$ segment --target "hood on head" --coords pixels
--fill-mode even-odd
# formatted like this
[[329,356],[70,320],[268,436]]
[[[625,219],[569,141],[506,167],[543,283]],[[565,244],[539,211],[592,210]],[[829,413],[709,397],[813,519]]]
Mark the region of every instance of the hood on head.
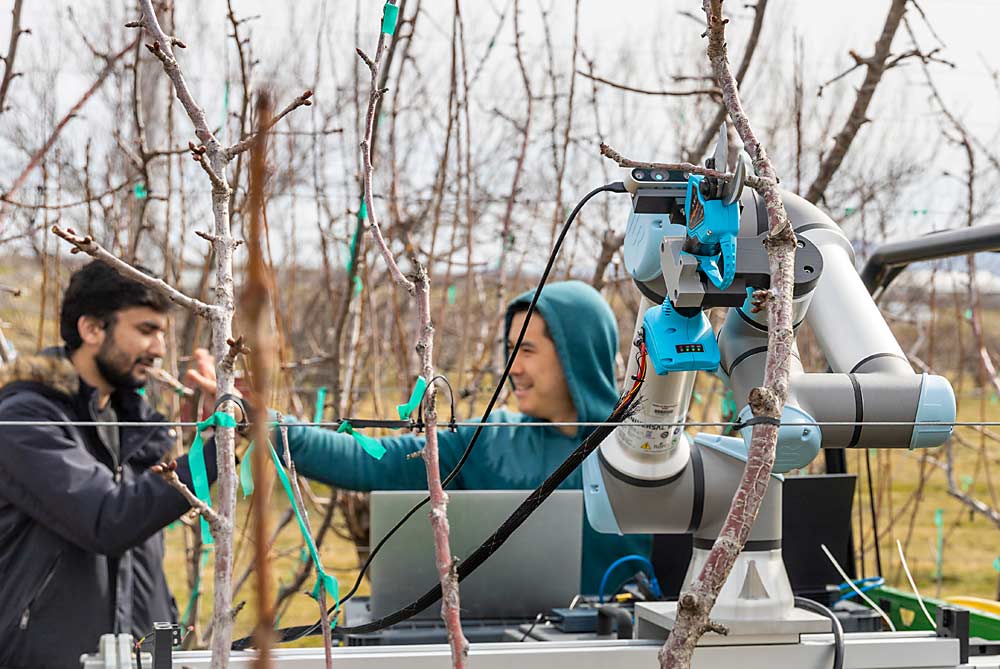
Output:
[[[613,409],[619,397],[615,375],[615,360],[618,349],[618,327],[614,313],[598,291],[586,283],[574,280],[549,284],[542,289],[533,317],[541,316],[555,345],[577,414],[577,420],[587,422],[605,420]],[[514,307],[530,304],[534,294],[533,290],[520,295],[508,305],[505,321],[505,347],[508,357],[510,352],[507,342],[518,333],[509,334]]]

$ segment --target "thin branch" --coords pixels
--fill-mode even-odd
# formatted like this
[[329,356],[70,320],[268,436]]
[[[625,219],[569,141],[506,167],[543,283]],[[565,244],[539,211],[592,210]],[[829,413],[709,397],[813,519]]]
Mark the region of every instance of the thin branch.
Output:
[[4,220],[5,207],[3,202],[16,193],[24,184],[30,174],[41,162],[44,157],[55,143],[62,131],[71,119],[75,118],[86,103],[100,87],[113,70],[115,65],[137,42],[133,41],[114,55],[110,57],[94,82],[84,93],[55,127],[43,145],[31,158],[28,164],[13,182],[10,188],[0,196],[0,226]]
[[[601,143],[600,148],[601,155],[615,162],[622,167],[680,171],[717,178],[722,181],[730,181],[734,178],[734,174],[704,167],[685,162],[670,163],[650,162],[643,162],[627,158],[605,143]],[[762,190],[770,186],[774,185],[774,181],[757,175],[747,174],[743,183],[757,190]]]
[[212,507],[198,497],[181,481],[176,473],[176,461],[168,463],[161,463],[153,466],[149,469],[161,476],[172,487],[182,494],[191,507],[205,519],[213,530],[217,530],[225,525],[225,521],[218,515]]
[[64,230],[57,225],[53,225],[51,231],[74,246],[70,253],[83,252],[111,266],[124,276],[134,280],[158,292],[177,304],[207,319],[213,316],[215,308],[199,300],[188,296],[161,280],[151,276],[133,267],[109,252],[88,235],[79,237],[72,228]]
[[306,90],[280,112],[272,118],[265,128],[256,132],[233,145],[226,150],[226,155],[229,160],[241,153],[251,148],[261,134],[267,132],[272,128],[286,116],[299,107],[312,105],[311,97],[314,93],[310,90]]
[[4,64],[4,73],[0,85],[0,115],[5,111],[5,102],[11,82],[17,74],[13,71],[18,44],[21,34],[30,33],[30,30],[22,29],[20,25],[21,12],[23,0],[15,0],[12,10],[12,20],[11,29],[7,52],[3,58]]
[[[770,288],[761,295],[755,294],[758,303],[765,304],[768,314],[768,351],[762,386],[751,390],[748,400],[754,416],[766,416],[779,421],[788,393],[788,366],[795,340],[792,324],[792,304],[796,240],[783,205],[774,168],[753,130],[739,96],[738,84],[729,64],[725,38],[725,20],[722,15],[722,0],[702,0],[707,22],[709,42],[707,52],[730,117],[754,163],[755,170],[766,182],[759,188],[766,206],[769,232],[766,242],[771,277]],[[662,669],[690,667],[697,641],[707,631],[724,632],[720,625],[710,620],[709,615],[748,537],[767,489],[773,467],[778,426],[770,424],[754,425],[744,472],[721,530],[702,568],[690,586],[680,594],[677,621],[659,655]]]
[[695,96],[708,96],[721,101],[721,92],[717,89],[695,89],[683,91],[655,90],[635,87],[609,80],[581,70],[576,70],[576,73],[586,78],[612,87],[617,89],[646,95],[674,97]]
[[110,188],[103,192],[80,200],[66,203],[48,204],[34,204],[18,201],[5,196],[0,199],[14,207],[37,210],[59,210],[71,208],[99,201],[108,196],[115,194],[134,183],[134,179],[127,179],[119,184]]
[[220,366],[225,369],[234,370],[237,358],[241,355],[245,356],[250,354],[250,348],[245,343],[245,336],[241,335],[234,339],[228,339],[227,344],[229,348],[227,354],[222,360]]
[[194,397],[195,391],[191,388],[186,386],[164,369],[160,368],[150,368],[150,375],[153,379],[185,397]]
[[204,170],[213,186],[213,191],[228,191],[229,187],[225,179],[212,168],[206,155],[208,149],[204,145],[196,147],[193,143],[189,143],[189,150],[193,160]]
[[[735,78],[738,85],[742,84],[748,71],[759,41],[768,0],[758,0],[754,7],[754,19]],[[718,130],[725,121],[727,116],[727,111],[724,104],[720,104],[713,118],[705,128],[699,141],[693,150],[687,152],[687,161],[692,162],[699,161],[718,136]]]
[[866,68],[866,74],[863,82],[857,93],[853,106],[843,126],[834,139],[834,146],[824,157],[815,179],[805,195],[805,199],[812,203],[816,203],[822,198],[834,175],[841,165],[860,128],[868,121],[867,112],[876,89],[886,69],[886,63],[889,57],[891,44],[903,17],[908,0],[892,0],[881,35],[875,45],[874,53],[869,59],[862,59],[852,52],[856,62],[862,60]]
[[367,228],[388,267],[394,283],[412,295],[415,290],[415,284],[404,276],[393,256],[382,233],[374,207],[372,193],[374,172],[371,151],[371,144],[376,116],[375,112],[379,99],[386,90],[378,88],[382,59],[386,46],[386,34],[380,31],[374,60],[368,57],[359,47],[356,52],[370,70],[371,82],[364,137],[361,145],[364,175],[364,198],[368,220]]
[[205,112],[194,99],[174,55],[173,46],[186,47],[179,39],[165,35],[156,16],[151,0],[139,0],[142,16],[140,20],[128,23],[125,27],[141,28],[151,35],[153,42],[145,44],[148,50],[160,60],[166,73],[173,83],[174,91],[194,126],[196,135],[201,142],[206,145],[217,141],[209,126]]

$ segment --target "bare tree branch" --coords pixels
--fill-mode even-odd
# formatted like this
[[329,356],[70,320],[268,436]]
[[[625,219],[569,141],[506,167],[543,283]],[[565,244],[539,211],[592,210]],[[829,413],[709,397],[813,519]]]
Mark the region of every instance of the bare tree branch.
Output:
[[375,112],[378,101],[386,90],[378,88],[382,62],[382,57],[386,47],[386,33],[380,32],[374,59],[369,58],[359,47],[355,51],[368,67],[371,77],[371,84],[368,107],[366,115],[365,132],[361,147],[363,161],[364,197],[368,220],[367,230],[371,235],[389,270],[394,283],[412,295],[416,292],[414,283],[404,276],[393,256],[382,233],[374,207],[372,193],[374,172],[370,147],[376,117]]
[[272,128],[286,116],[299,107],[312,105],[311,97],[314,93],[310,90],[306,90],[301,95],[296,98],[285,108],[271,119],[266,128],[260,130],[238,142],[226,150],[226,156],[230,160],[240,153],[250,148],[261,134],[263,132],[267,132]]
[[[738,85],[742,83],[749,69],[750,63],[758,45],[768,0],[758,0],[754,6],[754,20],[749,33],[740,64],[735,76]],[[727,115],[725,104],[720,104],[716,114],[705,128],[700,139],[693,149],[687,152],[687,161],[692,163],[700,160],[705,154],[718,135],[718,128],[725,122]]]
[[609,86],[617,89],[646,95],[672,97],[699,96],[708,96],[721,101],[721,92],[716,89],[696,89],[681,91],[658,90],[635,87],[609,80],[577,69],[576,73],[586,78]]
[[709,39],[708,54],[730,116],[747,150],[753,158],[755,170],[766,182],[759,188],[767,209],[769,233],[766,241],[771,275],[770,287],[766,296],[759,296],[758,303],[766,304],[768,315],[768,348],[763,385],[750,391],[749,403],[754,415],[771,417],[776,423],[754,425],[745,470],[720,533],[701,570],[689,588],[680,594],[677,621],[660,653],[661,668],[689,668],[699,638],[708,630],[724,634],[725,629],[708,618],[714,603],[749,535],[768,485],[773,465],[780,418],[788,392],[788,363],[794,344],[792,325],[792,302],[796,240],[782,202],[773,166],[753,130],[738,93],[738,84],[730,68],[725,41],[725,20],[722,15],[722,0],[704,0]]
[[[453,669],[463,669],[470,648],[461,626],[459,592],[455,560],[450,549],[447,509],[447,496],[442,486],[437,441],[436,387],[432,380],[423,402],[425,425],[425,446],[422,451],[428,483],[431,506],[430,514],[435,546],[435,561],[442,590],[442,617],[446,625]],[[422,376],[426,379],[434,379],[433,354],[433,339],[434,329],[431,318],[429,277],[424,267],[414,258],[415,270],[412,280],[403,276],[383,237],[379,226],[372,195],[373,171],[371,145],[378,101],[384,91],[380,87],[380,70],[388,33],[380,30],[374,60],[357,48],[357,53],[367,65],[371,75],[368,107],[366,112],[364,138],[361,144],[364,173],[364,196],[369,223],[368,227],[396,285],[404,289],[415,298],[420,326],[416,350],[420,356]]]
[[83,252],[115,268],[119,273],[148,287],[160,293],[179,305],[207,319],[212,317],[215,312],[215,308],[194,298],[190,297],[161,280],[151,276],[133,267],[109,252],[89,236],[78,236],[72,228],[64,230],[58,226],[52,226],[51,231],[74,246],[72,253]]
[[11,29],[7,52],[3,57],[4,65],[4,73],[0,83],[0,116],[5,111],[5,102],[11,82],[18,74],[13,70],[15,61],[18,43],[21,35],[31,31],[21,28],[20,22],[23,0],[15,0],[12,10],[12,20]]
[[892,0],[881,35],[875,45],[873,56],[867,59],[862,59],[852,52],[856,62],[863,61],[866,68],[866,74],[863,82],[857,93],[854,104],[843,127],[834,139],[834,147],[824,157],[816,177],[804,197],[811,203],[816,203],[821,199],[834,175],[842,163],[859,130],[868,120],[867,111],[879,83],[886,69],[886,64],[890,54],[891,44],[903,17],[908,0]]
[[98,75],[95,81],[84,93],[55,127],[42,147],[32,156],[27,165],[13,182],[9,189],[0,196],[0,227],[5,219],[5,202],[22,187],[30,174],[41,162],[44,157],[55,143],[62,131],[70,121],[77,116],[85,104],[101,86],[114,69],[116,63],[135,45],[135,40],[114,55],[109,57],[105,66]]
[[217,530],[225,525],[225,522],[211,506],[199,498],[181,481],[176,473],[176,462],[158,464],[151,467],[151,471],[158,474],[169,484],[180,493],[191,506],[195,510],[208,522],[210,528]]

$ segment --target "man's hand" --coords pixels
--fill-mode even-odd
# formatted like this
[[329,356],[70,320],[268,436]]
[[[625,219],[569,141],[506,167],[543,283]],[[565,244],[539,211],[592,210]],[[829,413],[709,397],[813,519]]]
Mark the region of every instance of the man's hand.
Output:
[[[193,365],[185,372],[184,379],[186,385],[197,388],[203,395],[206,414],[210,413],[209,408],[214,407],[217,387],[217,379],[215,363],[215,358],[205,348],[196,348],[193,353]],[[233,402],[237,409],[237,420],[243,428],[241,434],[245,431],[249,416],[245,415],[244,406],[240,403]],[[241,398],[245,397],[234,384],[232,395]]]
[[214,357],[205,348],[196,348],[193,354],[193,366],[186,371],[184,377],[185,385],[197,388],[208,398],[212,399],[214,405],[214,398],[216,391],[216,374]]

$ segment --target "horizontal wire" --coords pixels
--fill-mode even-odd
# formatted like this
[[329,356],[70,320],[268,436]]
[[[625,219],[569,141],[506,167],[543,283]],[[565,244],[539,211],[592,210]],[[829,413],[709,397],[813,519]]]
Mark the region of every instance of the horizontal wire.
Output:
[[[667,427],[727,427],[735,425],[733,421],[667,422],[641,422],[573,421],[555,422],[539,421],[537,422],[487,422],[482,427],[529,427],[533,428],[552,427],[581,427],[622,426],[656,428]],[[780,423],[779,426],[804,427],[836,427],[875,426],[884,427],[909,426],[1000,427],[1000,421],[960,421],[952,422],[930,421],[816,421],[809,422]],[[151,422],[127,421],[0,421],[0,427],[59,426],[97,427],[102,426],[137,427],[195,427],[200,423],[191,421],[173,421]],[[287,427],[307,426],[336,428],[341,426],[341,421],[301,422],[288,423]],[[454,425],[458,427],[476,427],[480,425],[480,421],[455,421]],[[440,421],[438,427],[447,428],[451,423]],[[348,423],[352,419],[343,419]]]

